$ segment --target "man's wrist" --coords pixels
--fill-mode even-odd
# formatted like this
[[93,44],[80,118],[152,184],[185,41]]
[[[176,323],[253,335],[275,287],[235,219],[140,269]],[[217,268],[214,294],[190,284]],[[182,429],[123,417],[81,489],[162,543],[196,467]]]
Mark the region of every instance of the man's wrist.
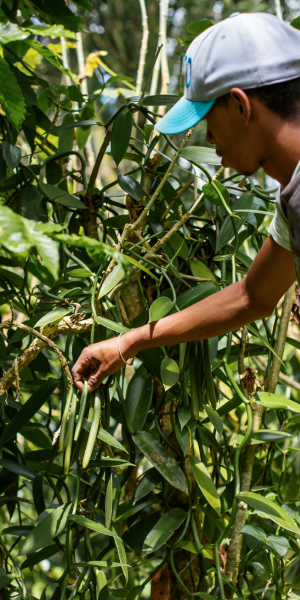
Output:
[[120,339],[120,347],[122,355],[126,361],[129,359],[134,357],[138,353],[141,348],[140,346],[141,340],[141,327],[136,329],[132,330],[123,334]]

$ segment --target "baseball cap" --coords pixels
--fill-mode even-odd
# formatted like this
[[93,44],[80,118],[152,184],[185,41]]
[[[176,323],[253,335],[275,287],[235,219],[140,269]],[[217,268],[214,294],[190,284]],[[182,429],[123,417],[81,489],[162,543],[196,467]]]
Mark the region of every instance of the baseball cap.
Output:
[[300,76],[300,31],[271,14],[265,13],[234,13],[232,16],[207,29],[193,40],[185,55],[185,84],[184,95],[154,127],[161,133],[170,134],[179,133],[193,126],[206,116],[218,97],[228,93],[232,87],[238,87],[245,90],[286,81]]

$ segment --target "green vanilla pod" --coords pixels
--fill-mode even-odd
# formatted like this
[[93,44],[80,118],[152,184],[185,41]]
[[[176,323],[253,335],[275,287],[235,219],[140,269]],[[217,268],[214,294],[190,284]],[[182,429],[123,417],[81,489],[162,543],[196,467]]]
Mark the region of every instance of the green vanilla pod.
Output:
[[82,464],[83,470],[87,467],[91,457],[97,436],[99,426],[101,411],[101,403],[100,394],[97,389],[95,393],[94,408],[93,419],[86,446]]
[[81,430],[83,418],[84,416],[87,400],[88,394],[88,384],[87,380],[85,380],[83,389],[80,401],[80,406],[78,419],[75,431],[74,437],[74,441],[77,441]]
[[61,426],[59,440],[59,451],[63,451],[65,444],[65,437],[67,421],[68,416],[72,398],[74,393],[74,389],[72,385],[67,395],[67,397],[65,407],[63,413],[61,422]]
[[[80,460],[82,460],[84,455],[89,435],[88,431],[84,430],[83,433],[82,439],[80,441],[80,446],[78,458]],[[93,421],[94,409],[94,398],[95,394],[93,391],[90,395],[90,403],[88,415],[88,420]]]
[[209,400],[211,405],[214,410],[216,410],[217,403],[212,374],[211,367],[211,339],[203,340],[204,358],[205,376],[208,395]]
[[190,382],[191,404],[191,417],[195,419],[195,420],[199,420],[199,403],[198,382],[198,378],[197,371],[198,367],[197,344],[194,342],[191,347],[189,365],[190,363]]
[[68,426],[66,441],[66,447],[64,457],[64,474],[67,475],[69,471],[70,466],[72,449],[75,420],[77,405],[77,395],[75,392],[73,395],[71,408]]

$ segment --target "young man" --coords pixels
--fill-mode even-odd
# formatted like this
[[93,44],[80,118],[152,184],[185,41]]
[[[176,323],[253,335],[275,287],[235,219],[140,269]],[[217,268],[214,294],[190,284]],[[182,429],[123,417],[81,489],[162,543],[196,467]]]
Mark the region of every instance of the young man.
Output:
[[98,387],[104,378],[120,369],[128,359],[144,349],[213,337],[233,330],[271,313],[279,300],[295,280],[295,268],[299,279],[300,269],[300,176],[297,171],[300,154],[300,32],[268,13],[237,14],[206,30],[191,43],[186,56],[186,77],[185,94],[157,125],[158,132],[171,134],[178,133],[191,127],[205,117],[207,124],[207,141],[215,146],[224,166],[234,168],[239,174],[250,175],[262,167],[267,174],[280,182],[284,189],[277,204],[275,216],[271,224],[269,236],[244,279],[182,311],[109,340],[91,345],[83,351],[73,368],[74,382],[80,390],[83,386],[83,379],[87,376],[90,392]]

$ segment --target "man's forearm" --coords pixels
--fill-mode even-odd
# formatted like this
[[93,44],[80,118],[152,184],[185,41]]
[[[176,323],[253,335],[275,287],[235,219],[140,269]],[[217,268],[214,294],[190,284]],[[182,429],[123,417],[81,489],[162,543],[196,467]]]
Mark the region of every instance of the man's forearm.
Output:
[[122,336],[121,344],[122,352],[128,358],[136,355],[138,351],[159,346],[171,345],[183,342],[198,340],[209,338],[237,329],[243,325],[262,317],[266,316],[266,309],[250,301],[244,280],[231,285],[184,310],[164,318],[156,322],[147,324]]

